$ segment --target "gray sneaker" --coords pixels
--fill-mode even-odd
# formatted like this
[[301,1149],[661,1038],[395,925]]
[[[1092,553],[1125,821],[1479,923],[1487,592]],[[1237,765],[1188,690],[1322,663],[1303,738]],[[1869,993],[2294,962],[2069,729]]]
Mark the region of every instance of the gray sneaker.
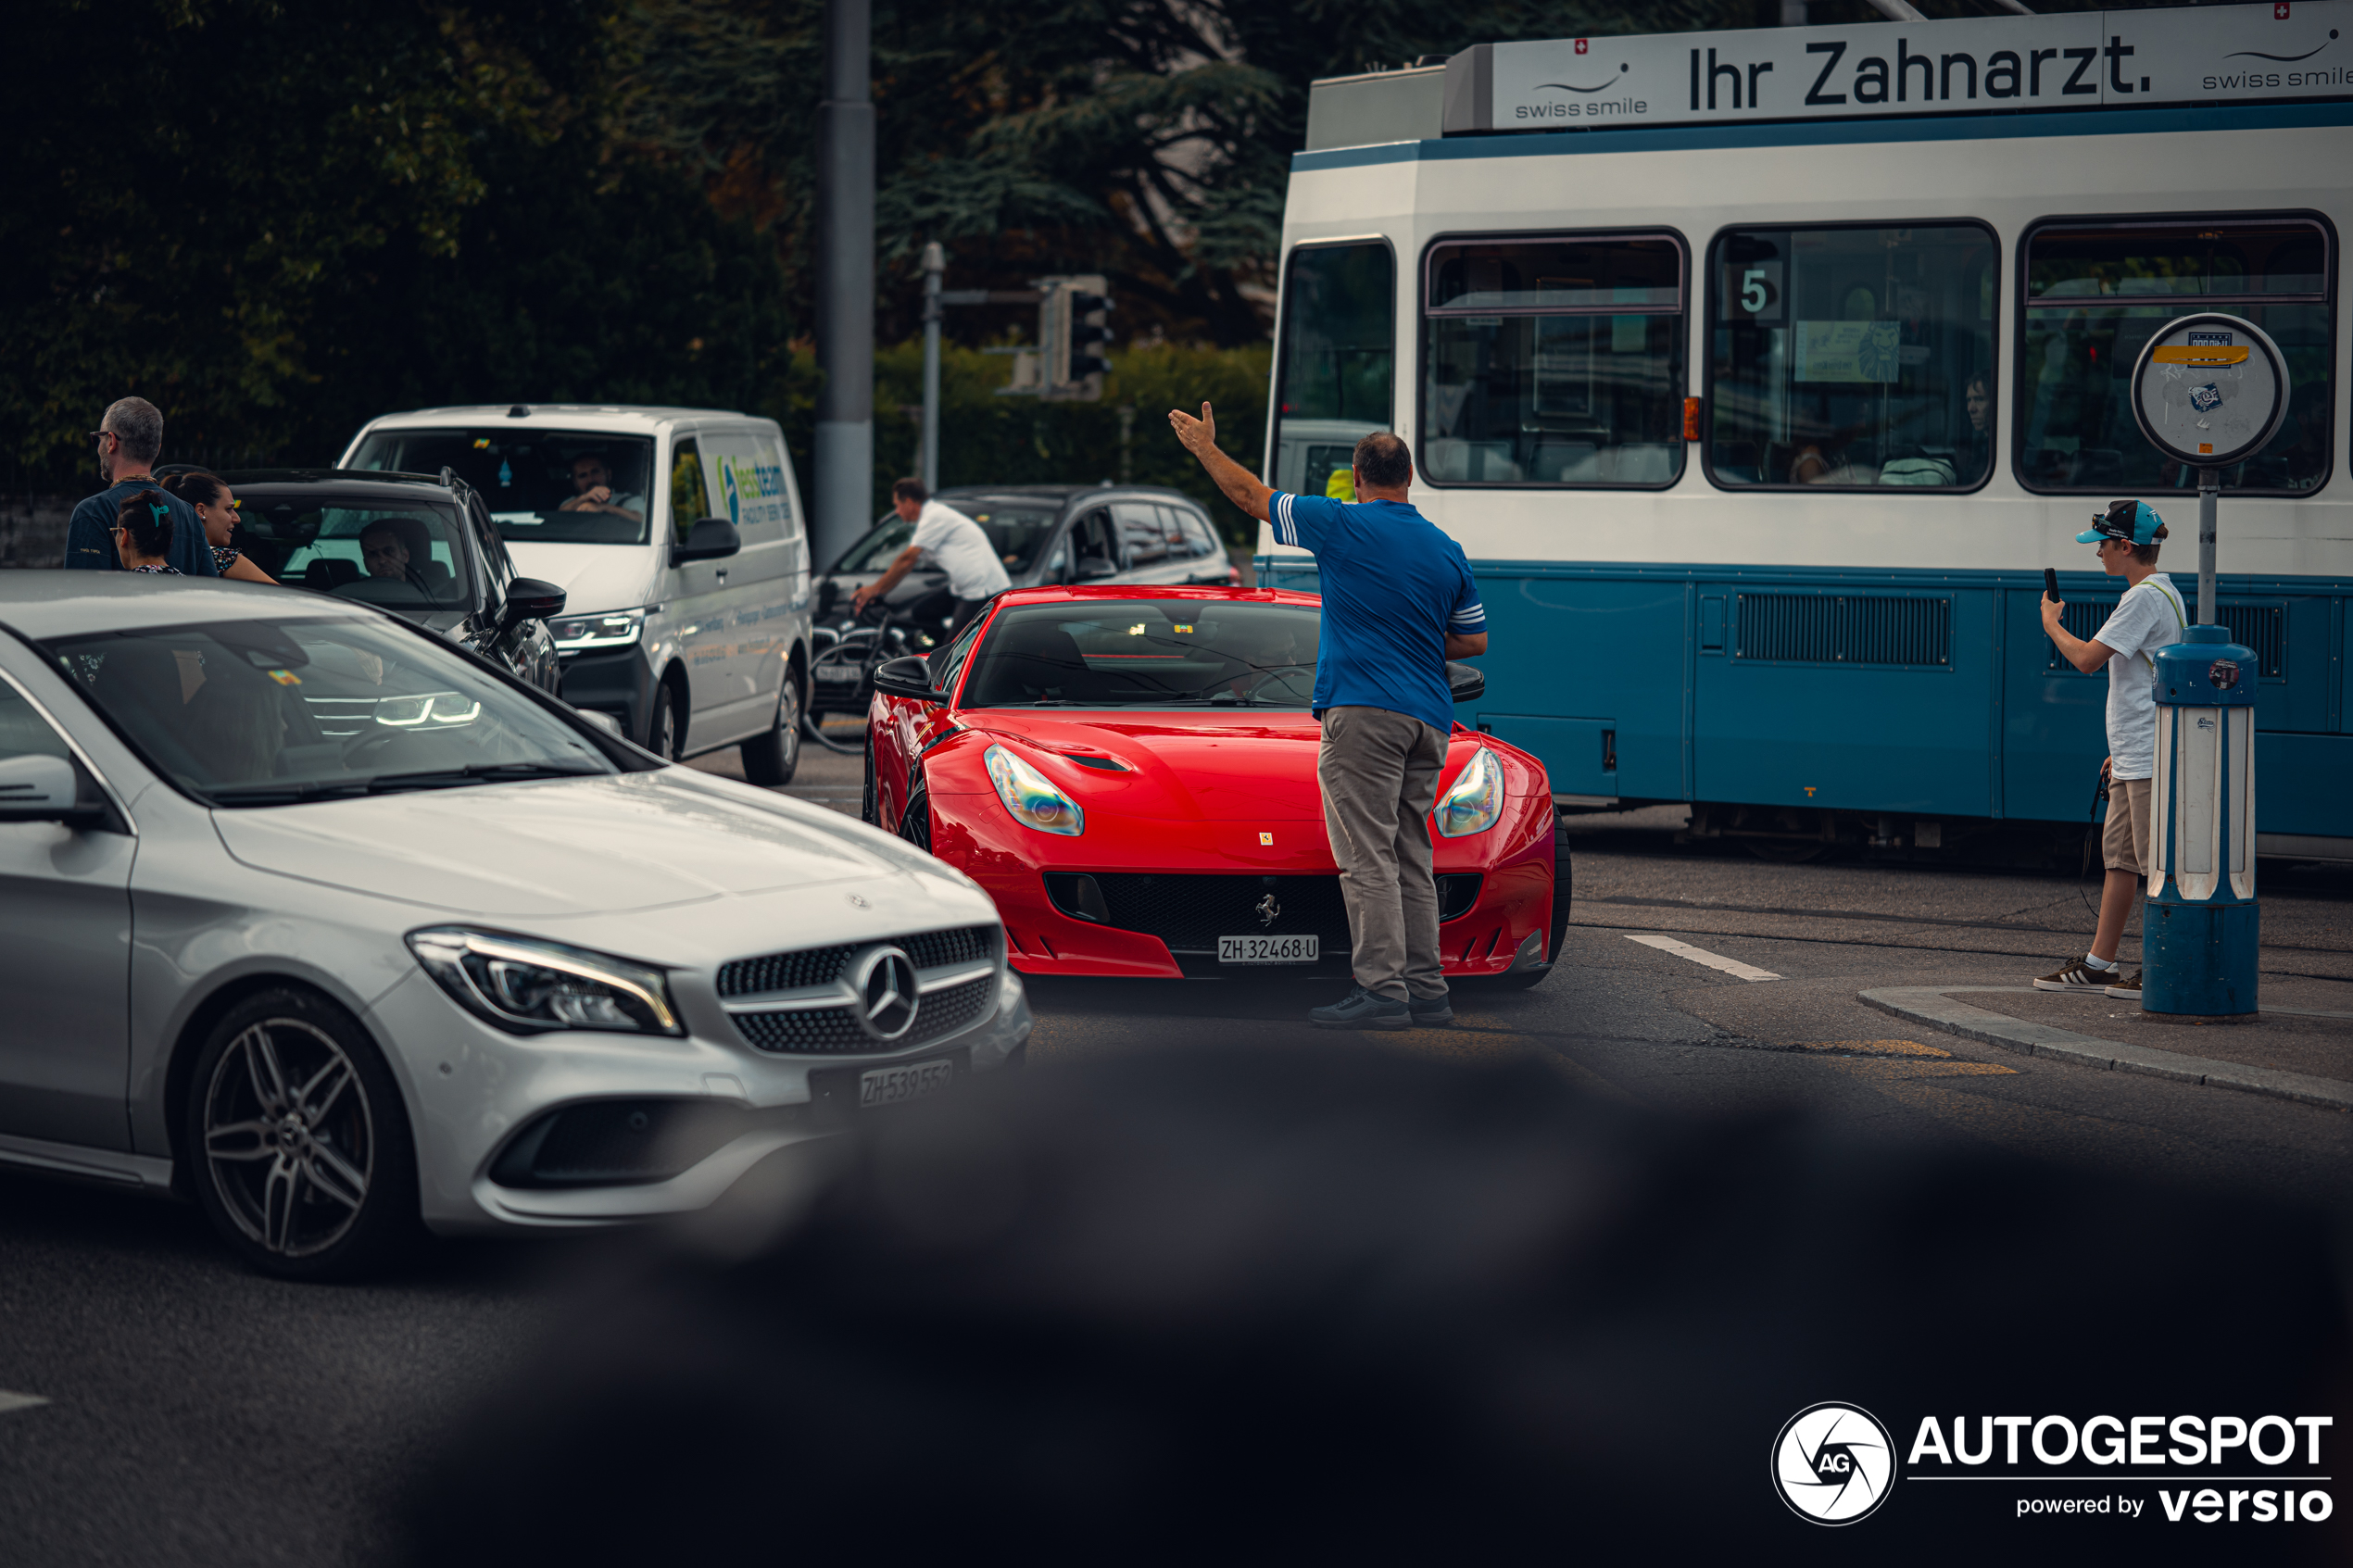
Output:
[[2054,973],[2033,979],[2032,985],[2035,990],[2088,994],[2104,991],[2117,981],[2121,968],[2098,969],[2092,966],[2081,956],[2070,960]]
[[1317,1026],[1334,1028],[1408,1029],[1414,1023],[1407,1003],[1373,994],[1358,984],[1339,1003],[1311,1010],[1308,1017]]
[[1434,997],[1409,997],[1408,1007],[1413,1025],[1418,1027],[1436,1027],[1451,1023],[1454,1017],[1449,993],[1441,993]]
[[2143,972],[2136,970],[2127,978],[2105,987],[2105,994],[2111,997],[2137,1002],[2142,997]]

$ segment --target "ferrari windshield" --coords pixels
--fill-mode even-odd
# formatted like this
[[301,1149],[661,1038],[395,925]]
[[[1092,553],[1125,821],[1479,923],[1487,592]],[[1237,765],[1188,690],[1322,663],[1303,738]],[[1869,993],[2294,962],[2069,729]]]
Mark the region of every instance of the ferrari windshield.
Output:
[[187,792],[218,806],[247,807],[550,776],[618,771],[606,755],[559,718],[437,641],[375,620],[242,620],[57,638],[45,646],[72,683],[155,767]]
[[998,614],[982,644],[960,703],[964,708],[1225,706],[1305,709],[1311,704],[1318,646],[1319,611],[1311,605],[1171,599],[1127,601],[1091,600],[1012,607]]

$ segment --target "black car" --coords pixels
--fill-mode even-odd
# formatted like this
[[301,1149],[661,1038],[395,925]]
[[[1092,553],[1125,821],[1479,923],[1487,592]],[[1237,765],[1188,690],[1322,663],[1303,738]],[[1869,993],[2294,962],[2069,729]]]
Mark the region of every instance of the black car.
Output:
[[[979,522],[996,546],[1013,587],[1077,583],[1237,584],[1240,578],[1199,502],[1176,489],[1141,485],[1036,485],[1032,486],[966,486],[939,491],[934,498]],[[906,546],[913,526],[892,512],[835,562],[815,587],[820,620],[844,612],[854,591],[879,577]],[[944,572],[918,568],[887,596],[887,605],[898,612],[946,585]]]
[[466,483],[452,476],[323,470],[257,470],[220,474],[235,497],[239,521],[233,542],[258,567],[283,585],[376,606],[457,642],[548,693],[560,695],[558,653],[547,621],[561,612],[566,594],[551,584],[520,576],[482,500]]

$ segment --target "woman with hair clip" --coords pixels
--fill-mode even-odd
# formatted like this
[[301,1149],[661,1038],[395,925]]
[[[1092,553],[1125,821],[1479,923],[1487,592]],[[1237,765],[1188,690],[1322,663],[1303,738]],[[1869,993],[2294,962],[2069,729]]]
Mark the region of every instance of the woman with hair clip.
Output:
[[172,537],[173,520],[163,495],[155,489],[141,489],[121,503],[111,533],[121,567],[134,572],[182,575],[167,559]]
[[235,500],[224,480],[206,470],[191,470],[167,476],[162,482],[163,488],[189,506],[196,513],[220,577],[275,585],[275,581],[245,557],[232,543],[237,515]]

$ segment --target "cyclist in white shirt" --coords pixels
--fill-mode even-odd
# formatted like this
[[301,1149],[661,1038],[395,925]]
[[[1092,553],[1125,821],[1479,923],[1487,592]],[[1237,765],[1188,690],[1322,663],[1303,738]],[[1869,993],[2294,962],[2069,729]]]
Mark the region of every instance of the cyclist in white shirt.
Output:
[[2110,683],[2105,718],[2110,754],[2101,769],[2108,788],[2108,811],[2102,842],[2106,876],[2096,933],[2089,953],[2032,982],[2037,990],[2105,992],[2108,997],[2138,1001],[2143,974],[2124,975],[2117,962],[2118,948],[2149,858],[2151,797],[2156,760],[2155,650],[2179,641],[2186,624],[2186,607],[2169,579],[2154,570],[2167,529],[2157,512],[2145,502],[2120,499],[2095,517],[2094,528],[2077,535],[2078,543],[2095,543],[2104,571],[2126,579],[2128,586],[2120,602],[2091,640],[2077,639],[2060,624],[2064,603],[2045,595],[2040,607],[2046,633],[2065,659],[2087,674],[2107,667]]
[[988,599],[1011,587],[1010,579],[984,529],[972,519],[929,497],[926,488],[918,479],[905,478],[894,483],[894,508],[901,519],[915,524],[910,542],[878,580],[856,591],[852,597],[852,615],[862,612],[868,603],[891,592],[915,566],[926,559],[948,575],[948,588],[914,608],[918,620],[943,613],[950,619],[949,635],[962,629]]

